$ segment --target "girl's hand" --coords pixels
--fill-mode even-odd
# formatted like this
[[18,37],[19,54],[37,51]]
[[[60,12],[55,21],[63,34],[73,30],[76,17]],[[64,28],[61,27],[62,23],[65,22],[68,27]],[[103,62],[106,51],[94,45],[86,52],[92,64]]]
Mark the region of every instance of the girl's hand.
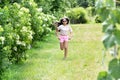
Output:
[[58,40],[60,40],[60,37],[58,37]]
[[71,37],[67,38],[70,40],[71,40]]

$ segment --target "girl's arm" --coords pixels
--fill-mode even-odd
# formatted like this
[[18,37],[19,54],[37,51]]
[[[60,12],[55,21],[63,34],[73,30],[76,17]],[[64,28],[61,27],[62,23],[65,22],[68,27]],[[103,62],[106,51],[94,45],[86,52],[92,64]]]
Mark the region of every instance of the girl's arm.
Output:
[[70,32],[69,40],[70,39],[72,38],[72,32]]
[[52,25],[54,25],[56,32],[55,33],[58,38],[59,36],[58,26],[58,22],[56,22]]
[[59,32],[57,28],[56,29],[56,35],[59,39]]
[[70,25],[69,30],[70,33],[69,38],[71,39],[73,35],[72,36],[72,31],[73,31]]

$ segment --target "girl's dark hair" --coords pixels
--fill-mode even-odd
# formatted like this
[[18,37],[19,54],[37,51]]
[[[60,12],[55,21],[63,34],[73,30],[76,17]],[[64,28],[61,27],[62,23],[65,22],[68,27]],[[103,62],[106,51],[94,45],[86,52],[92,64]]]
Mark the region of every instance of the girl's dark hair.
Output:
[[56,25],[57,23],[57,27],[61,25],[61,23],[59,22],[55,22]]
[[57,23],[57,27],[63,24],[63,21],[64,19],[67,20],[67,24],[69,24],[69,19],[67,18],[63,18],[59,20],[61,21],[59,22],[55,22],[56,25]]
[[60,20],[60,24],[63,24],[63,21],[64,19],[67,20],[67,24],[69,24],[70,21],[69,18],[63,18]]

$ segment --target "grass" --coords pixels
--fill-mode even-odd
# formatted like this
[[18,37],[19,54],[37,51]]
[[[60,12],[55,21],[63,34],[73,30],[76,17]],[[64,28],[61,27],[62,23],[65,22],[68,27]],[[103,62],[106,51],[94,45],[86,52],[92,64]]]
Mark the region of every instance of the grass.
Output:
[[98,73],[103,70],[107,70],[108,66],[108,63],[111,58],[109,57],[108,56],[106,60],[105,58],[105,67],[100,63],[102,63],[102,59],[103,53],[102,55],[103,49],[103,45],[101,41],[103,34],[101,29],[102,29],[100,24],[81,24],[79,25],[72,25],[73,31],[73,35],[74,35],[71,41],[69,41],[69,49],[68,58],[65,60],[63,60],[63,53],[59,48],[59,42],[54,34],[49,37],[48,36],[48,40],[43,42],[37,42],[36,46],[38,47],[27,51],[27,53],[29,56],[27,60],[23,63],[16,65],[12,65],[5,74],[8,76],[4,77],[4,80],[97,80]]

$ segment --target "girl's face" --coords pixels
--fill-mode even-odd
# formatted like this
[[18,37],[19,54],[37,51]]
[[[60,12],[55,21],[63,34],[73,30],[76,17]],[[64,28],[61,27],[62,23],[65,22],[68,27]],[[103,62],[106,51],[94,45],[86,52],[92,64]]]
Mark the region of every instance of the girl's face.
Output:
[[65,19],[62,20],[63,25],[66,25],[67,24],[67,20]]

